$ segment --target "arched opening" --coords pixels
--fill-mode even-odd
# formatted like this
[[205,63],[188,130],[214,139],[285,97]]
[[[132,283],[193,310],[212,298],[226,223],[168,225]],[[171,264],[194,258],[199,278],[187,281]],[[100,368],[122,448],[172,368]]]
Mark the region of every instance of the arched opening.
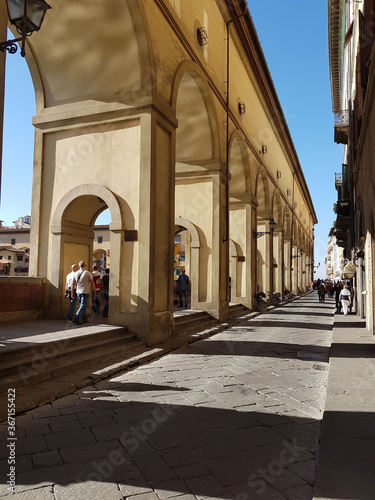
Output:
[[229,185],[230,221],[229,225],[230,247],[229,260],[231,302],[251,305],[251,271],[250,267],[251,253],[251,236],[249,239],[249,229],[251,225],[251,216],[250,201],[251,197],[250,188],[250,166],[247,148],[242,136],[236,130],[232,136],[230,143],[229,162]]
[[[182,270],[189,277],[188,298],[188,306],[192,309],[196,308],[199,301],[199,292],[201,279],[200,272],[201,268],[200,257],[200,241],[198,231],[194,224],[187,220],[180,217],[176,217],[175,222],[175,242],[174,265],[174,309],[177,310],[181,303],[179,292]],[[205,275],[202,269],[203,276]]]
[[283,225],[283,214],[280,194],[276,189],[273,196],[272,211],[272,216],[276,224],[275,230],[272,234],[272,250],[273,254],[272,259],[272,264],[273,268],[272,273],[273,292],[282,294],[282,291],[284,287],[284,248]]
[[198,258],[192,258],[193,249],[190,260],[185,254],[185,265],[190,272],[191,286],[191,305],[192,309],[211,310],[214,293],[214,282],[216,278],[214,271],[213,249],[216,243],[214,240],[216,219],[214,211],[216,194],[214,177],[219,171],[219,161],[215,165],[215,160],[217,148],[215,136],[216,124],[214,110],[208,90],[196,66],[191,63],[182,64],[176,76],[173,101],[175,106],[178,123],[176,134],[176,168],[175,191],[175,207],[176,225],[187,229],[186,236],[186,255],[192,248],[192,238],[196,241],[195,248],[200,251],[195,252]]
[[266,294],[271,291],[272,268],[272,244],[269,226],[269,221],[271,216],[269,188],[267,176],[265,171],[260,168],[258,175],[256,189],[257,211],[257,227],[256,231],[260,232],[269,233],[257,238],[257,292],[262,292]]
[[99,214],[94,223],[94,235],[93,258],[93,265],[94,265],[103,272],[108,268],[110,268],[110,236],[109,225],[111,221],[110,210],[107,208]]
[[283,249],[284,257],[284,287],[291,291],[291,264],[292,266],[291,257],[291,214],[290,210],[287,205],[285,208],[283,221],[284,239]]
[[122,220],[120,208],[118,202],[112,193],[104,187],[92,184],[77,186],[69,191],[59,202],[53,215],[51,227],[52,236],[51,253],[55,258],[50,275],[51,286],[49,314],[65,314],[68,306],[63,294],[65,279],[73,264],[77,264],[83,260],[92,268],[94,260],[94,251],[95,223],[99,215],[105,211],[109,211],[111,219],[108,226],[108,239],[110,253],[116,257],[111,266],[110,293],[109,322],[113,322],[119,317],[121,301],[120,297],[123,291],[120,287],[120,272],[122,277],[131,269],[131,259],[120,268],[122,240],[121,236]]

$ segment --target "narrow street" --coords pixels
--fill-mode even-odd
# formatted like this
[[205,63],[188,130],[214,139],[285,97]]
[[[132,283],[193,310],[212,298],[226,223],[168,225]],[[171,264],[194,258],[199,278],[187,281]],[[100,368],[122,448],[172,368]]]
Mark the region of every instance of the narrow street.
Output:
[[[329,353],[335,316],[333,298],[320,305],[315,292],[280,308],[166,355],[159,359],[55,401],[16,418],[16,494],[11,498],[32,500],[119,499],[145,500],[170,499],[186,500],[197,499],[296,499],[307,500],[313,497],[322,420],[329,372]],[[10,495],[9,484],[4,479],[9,472],[7,440],[7,429],[4,425],[1,431],[1,497]],[[366,496],[338,496],[337,498],[371,498]],[[325,491],[324,472],[319,486]],[[353,317],[349,316],[340,320],[350,321]]]

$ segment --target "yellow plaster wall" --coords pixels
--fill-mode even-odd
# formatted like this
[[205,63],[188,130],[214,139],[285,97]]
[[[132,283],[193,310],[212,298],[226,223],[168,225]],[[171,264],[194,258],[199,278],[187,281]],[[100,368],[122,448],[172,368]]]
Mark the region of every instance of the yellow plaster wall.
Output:
[[[213,192],[212,181],[209,179],[195,179],[176,183],[175,208],[176,217],[182,217],[188,220],[194,224],[198,230],[200,241],[200,252],[198,300],[202,302],[210,302],[212,299],[212,273],[218,271],[213,269],[212,253],[213,218]],[[214,265],[219,266],[218,261]]]

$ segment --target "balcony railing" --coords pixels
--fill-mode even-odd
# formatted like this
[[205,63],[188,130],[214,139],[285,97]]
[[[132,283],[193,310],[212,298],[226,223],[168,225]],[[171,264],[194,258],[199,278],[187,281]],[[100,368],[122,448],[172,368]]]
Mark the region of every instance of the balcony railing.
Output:
[[342,185],[342,173],[335,173],[335,188],[337,188],[337,186]]
[[349,125],[349,110],[342,110],[334,114],[334,125]]
[[334,139],[336,143],[343,144],[348,144],[349,126],[349,119],[350,115],[349,110],[342,110],[334,114]]

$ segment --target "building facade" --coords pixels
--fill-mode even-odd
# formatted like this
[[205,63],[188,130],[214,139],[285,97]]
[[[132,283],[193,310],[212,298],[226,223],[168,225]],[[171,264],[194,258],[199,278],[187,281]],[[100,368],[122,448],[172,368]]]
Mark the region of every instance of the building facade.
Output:
[[333,230],[338,245],[343,248],[343,278],[353,280],[357,296],[358,312],[365,320],[369,330],[374,332],[374,283],[375,279],[374,268],[375,235],[374,210],[374,201],[375,193],[374,170],[375,144],[373,139],[375,130],[375,81],[374,48],[375,22],[375,5],[373,0],[346,1],[342,0],[329,0],[329,49],[333,111],[335,115],[334,138],[335,142],[343,144],[343,163],[336,177],[336,188],[338,192],[337,217]]
[[253,309],[256,292],[281,293],[284,287],[300,294],[307,289],[313,273],[313,228],[317,220],[309,192],[246,2],[235,0],[114,0],[110,3],[84,0],[76,4],[51,0],[50,10],[39,33],[27,40],[26,57],[36,90],[35,143],[30,256],[30,275],[46,278],[48,300],[44,312],[47,317],[63,317],[67,303],[63,296],[64,279],[71,262],[93,259],[94,221],[104,209],[110,210],[109,243],[111,264],[109,322],[127,326],[152,345],[174,334],[173,299],[175,234],[186,231],[185,263],[190,270],[192,308],[206,311],[220,320],[229,319],[229,281],[231,285],[231,300]]

